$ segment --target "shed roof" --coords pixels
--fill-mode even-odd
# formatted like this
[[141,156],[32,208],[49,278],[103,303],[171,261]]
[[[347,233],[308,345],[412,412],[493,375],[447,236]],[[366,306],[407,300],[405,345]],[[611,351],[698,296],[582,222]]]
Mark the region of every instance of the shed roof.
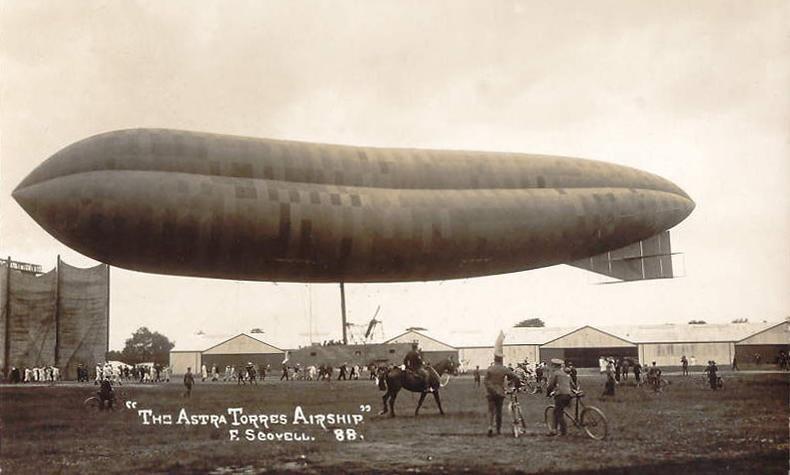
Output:
[[[683,324],[629,325],[610,326],[584,325],[569,327],[516,327],[505,330],[505,345],[544,345],[586,327],[598,330],[632,343],[731,342],[739,341],[778,325],[775,321],[763,323],[747,323],[701,324],[697,325]],[[447,341],[457,348],[492,347],[499,330],[489,332],[485,331],[460,334],[452,333],[441,341]]]
[[453,348],[457,348],[455,345],[447,343],[443,338],[427,330],[416,330],[410,329],[400,333],[394,337],[387,339],[384,343],[390,343],[407,335],[412,334],[425,338],[432,340],[437,343],[441,345]]
[[193,334],[181,336],[176,338],[174,348],[170,351],[193,351],[202,352],[228,341],[239,336],[244,335],[270,346],[275,346],[263,340],[255,334],[250,334],[242,332],[237,334]]
[[776,325],[776,322],[768,323],[682,324],[599,326],[594,327],[634,343],[669,343],[692,342],[736,342]]
[[541,345],[571,333],[583,327],[581,326],[573,327],[517,327],[511,328],[506,331],[504,345]]

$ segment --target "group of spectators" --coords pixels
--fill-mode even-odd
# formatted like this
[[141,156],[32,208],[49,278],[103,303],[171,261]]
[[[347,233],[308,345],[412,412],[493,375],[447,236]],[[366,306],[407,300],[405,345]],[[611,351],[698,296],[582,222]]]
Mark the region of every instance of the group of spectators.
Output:
[[215,382],[219,381],[228,382],[236,381],[238,385],[248,384],[257,384],[258,381],[264,381],[267,373],[269,370],[269,365],[262,367],[255,365],[250,361],[246,365],[241,366],[237,369],[234,365],[226,365],[220,377],[220,369],[215,363],[209,370],[205,364],[201,366],[201,380],[204,382],[208,380]]
[[[103,381],[108,381],[112,384],[122,385],[124,382],[151,383],[170,382],[171,371],[169,367],[156,364],[152,365],[133,365],[112,364],[107,362],[103,364],[97,364],[94,371],[94,384],[99,384]],[[89,382],[89,370],[81,364],[77,368],[78,377],[78,381],[85,382]]]
[[[357,364],[350,365],[345,362],[335,368],[330,364],[310,365],[304,367],[298,363],[292,366],[283,363],[281,370],[281,375],[280,380],[298,380],[319,381],[342,380],[359,380],[363,370],[368,371],[368,380],[374,380],[377,366],[372,363],[364,368]],[[337,375],[335,378],[335,369],[337,369]]]
[[12,367],[9,373],[9,382],[13,384],[22,383],[43,383],[41,382],[55,383],[61,379],[59,367],[51,366],[43,366],[41,367],[26,368],[22,369],[16,367]]

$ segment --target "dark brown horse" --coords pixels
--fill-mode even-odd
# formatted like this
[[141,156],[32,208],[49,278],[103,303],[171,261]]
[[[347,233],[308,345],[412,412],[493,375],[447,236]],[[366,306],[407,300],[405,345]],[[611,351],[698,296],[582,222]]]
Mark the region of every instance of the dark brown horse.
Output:
[[402,388],[412,392],[421,393],[415,413],[417,415],[427,394],[432,392],[441,415],[444,415],[438,390],[447,383],[442,384],[442,376],[446,373],[456,375],[458,364],[450,359],[445,359],[434,365],[425,367],[428,374],[427,382],[419,375],[407,370],[403,370],[399,367],[387,368],[381,368],[378,377],[378,384],[380,389],[386,392],[383,398],[383,410],[378,414],[383,415],[389,413],[390,417],[395,417],[394,403],[398,393]]

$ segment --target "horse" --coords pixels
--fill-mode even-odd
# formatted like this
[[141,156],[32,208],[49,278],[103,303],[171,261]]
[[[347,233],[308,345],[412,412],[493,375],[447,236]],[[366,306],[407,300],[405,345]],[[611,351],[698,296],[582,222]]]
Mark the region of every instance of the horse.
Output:
[[394,403],[398,393],[402,388],[412,392],[421,393],[418,404],[415,410],[415,416],[417,416],[427,394],[432,392],[441,415],[444,415],[438,390],[445,385],[441,383],[441,376],[446,373],[457,375],[458,364],[454,360],[447,358],[434,365],[425,367],[428,374],[428,381],[426,382],[416,374],[410,371],[403,370],[399,367],[387,368],[380,368],[378,383],[379,389],[386,392],[383,398],[383,409],[378,415],[384,415],[388,413],[390,417],[395,417]]

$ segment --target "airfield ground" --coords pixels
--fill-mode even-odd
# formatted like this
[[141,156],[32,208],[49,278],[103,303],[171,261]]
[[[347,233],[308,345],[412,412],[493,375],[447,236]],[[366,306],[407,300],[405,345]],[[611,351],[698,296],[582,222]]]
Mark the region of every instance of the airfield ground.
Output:
[[[326,472],[367,473],[379,471],[445,473],[468,472],[501,473],[511,472],[704,473],[788,473],[788,374],[724,374],[726,389],[715,393],[699,384],[700,376],[668,376],[671,383],[662,394],[631,386],[619,386],[614,400],[599,401],[602,383],[599,375],[583,375],[581,381],[588,396],[585,401],[602,409],[609,419],[610,437],[604,441],[593,441],[574,428],[566,438],[546,437],[542,414],[549,401],[545,397],[525,395],[520,398],[529,424],[526,436],[513,439],[505,407],[504,436],[486,437],[486,407],[482,389],[475,388],[470,377],[456,378],[441,392],[447,416],[440,416],[430,395],[419,417],[412,416],[418,396],[402,391],[397,401],[398,418],[378,417],[382,394],[370,381],[290,382],[267,381],[258,387],[221,383],[197,383],[190,401],[182,398],[182,384],[121,386],[119,392],[124,401],[136,401],[139,408],[171,415],[173,425],[144,425],[136,409],[123,408],[107,414],[84,410],[81,402],[95,391],[94,385],[65,384],[57,387],[0,386],[2,442],[0,464],[3,473],[193,473]],[[233,427],[227,409],[242,407],[246,414],[283,414],[288,423],[270,426],[271,433],[303,435],[316,440],[280,442],[244,440],[244,427]],[[296,405],[306,414],[338,414],[363,415],[363,423],[329,424],[328,431],[316,425],[293,424]],[[226,415],[228,426],[176,424],[181,408],[189,414]],[[339,442],[336,430],[354,429],[360,437]],[[240,428],[240,441],[230,441],[229,429]]]

